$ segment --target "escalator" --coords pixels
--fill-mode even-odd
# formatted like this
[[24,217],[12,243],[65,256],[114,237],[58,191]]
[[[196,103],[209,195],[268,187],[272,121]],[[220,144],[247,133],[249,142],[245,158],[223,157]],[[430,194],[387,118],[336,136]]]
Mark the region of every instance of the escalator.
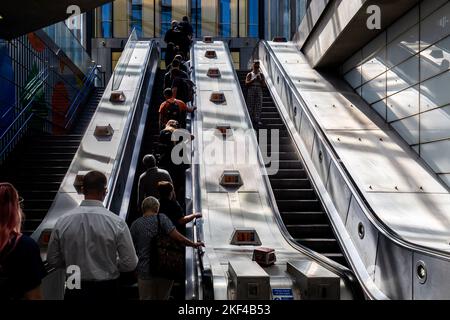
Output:
[[[283,221],[288,231],[298,244],[321,254],[346,267],[348,265],[337,241],[327,215],[312,185],[301,159],[268,89],[266,87],[263,91],[263,103],[261,119],[263,126],[259,129],[279,130],[280,137],[279,156],[279,172],[275,175],[269,176],[271,186]],[[246,97],[245,77],[248,71],[237,71],[240,83]],[[268,139],[268,150],[271,150],[271,139]]]
[[[158,146],[160,133],[159,124],[159,107],[164,100],[163,96],[164,78],[166,70],[158,69],[153,87],[151,103],[146,121],[144,135],[141,146],[140,153],[133,184],[133,189],[131,195],[127,218],[127,224],[131,227],[132,223],[141,216],[138,206],[138,182],[140,177],[146,170],[142,162],[143,157],[148,154],[153,154],[158,159]],[[122,274],[121,279],[121,294],[124,299],[129,300],[136,300],[139,298],[136,280],[133,272],[129,274]],[[175,282],[172,289],[171,298],[180,301],[184,300],[185,290],[184,283],[179,283]]]
[[1,181],[11,182],[17,189],[20,195],[24,200],[24,207],[25,219],[23,227],[24,234],[31,235],[42,222],[51,206],[62,182],[77,151],[84,133],[87,128],[105,89],[96,88],[81,112],[71,131],[67,134],[57,135],[47,135],[35,132],[24,138],[22,142],[7,159],[0,169]]
[[163,89],[165,70],[158,69],[156,76],[151,100],[151,104],[146,122],[143,141],[142,142],[140,154],[133,185],[133,190],[131,196],[127,219],[127,222],[129,226],[137,219],[140,217],[138,205],[138,183],[140,175],[145,172],[145,168],[142,162],[143,157],[148,154],[156,154],[158,150],[158,144],[160,131],[159,128],[159,107],[163,100]]

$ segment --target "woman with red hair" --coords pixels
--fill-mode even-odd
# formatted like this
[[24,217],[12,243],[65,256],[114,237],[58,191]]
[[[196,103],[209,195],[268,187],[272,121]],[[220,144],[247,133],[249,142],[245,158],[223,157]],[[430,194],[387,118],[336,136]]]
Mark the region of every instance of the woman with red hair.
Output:
[[16,300],[20,299],[35,300],[42,300],[41,283],[46,274],[45,269],[40,256],[40,251],[38,246],[35,241],[21,233],[22,213],[20,205],[19,196],[17,191],[10,183],[0,183],[0,300]]

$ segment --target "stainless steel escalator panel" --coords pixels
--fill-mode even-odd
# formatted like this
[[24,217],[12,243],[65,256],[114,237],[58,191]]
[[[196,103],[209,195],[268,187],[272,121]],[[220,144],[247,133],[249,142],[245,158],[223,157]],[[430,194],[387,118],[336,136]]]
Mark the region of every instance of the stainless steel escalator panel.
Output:
[[[292,280],[284,271],[288,260],[308,259],[290,244],[284,237],[273,212],[273,204],[269,192],[270,185],[264,175],[265,167],[257,156],[259,152],[255,133],[246,131],[252,127],[240,85],[235,76],[234,69],[228,49],[222,42],[207,45],[198,41],[193,47],[193,59],[195,70],[194,80],[199,88],[196,99],[197,112],[193,121],[194,134],[196,138],[193,142],[194,158],[198,163],[193,166],[193,188],[198,194],[194,196],[194,207],[202,209],[203,219],[197,222],[197,239],[202,239],[206,245],[202,258],[203,268],[212,272],[214,299],[227,299],[228,277],[228,261],[233,260],[252,260],[254,246],[236,246],[230,245],[231,236],[236,228],[254,228],[258,234],[263,246],[275,249],[277,257],[276,265],[267,269],[268,273],[272,275],[271,282],[273,286],[292,286]],[[252,156],[242,164],[233,157],[224,161],[221,153],[208,153],[209,143],[214,135],[210,129],[216,127],[218,123],[229,123],[235,130],[231,139],[218,143],[224,149],[226,154],[231,153],[246,154]],[[225,188],[219,184],[224,170],[236,170],[240,172],[244,184],[238,189]],[[227,105],[215,105],[209,101],[211,91],[225,89]],[[205,76],[209,67],[217,65],[221,68],[222,78],[211,80]],[[218,59],[202,59],[209,48],[217,51]],[[248,144],[244,150],[244,142]],[[347,292],[342,295],[348,297]],[[347,290],[343,285],[343,291]]]
[[[274,93],[278,95],[283,114],[292,121],[292,104],[286,95],[286,87],[290,88],[294,101],[299,101],[307,115],[303,115],[300,129],[294,129],[299,141],[312,157],[306,160],[307,169],[318,174],[313,174],[322,197],[344,250],[369,298],[414,299],[412,287],[419,281],[422,298],[431,287],[414,278],[417,260],[412,265],[413,255],[421,255],[422,261],[427,257],[433,261],[438,279],[450,268],[437,272],[437,267],[450,264],[448,219],[450,203],[449,192],[416,154],[383,121],[374,111],[365,107],[361,99],[352,94],[329,91],[328,86],[316,86],[313,91],[290,79],[292,74],[302,74],[303,69],[311,68],[306,64],[283,64],[285,49],[271,43],[261,42],[256,55],[264,62],[263,68],[273,83]],[[326,151],[332,159],[328,178],[325,182],[316,147],[325,145]],[[447,298],[447,286],[434,282],[438,289],[429,296]],[[320,143],[315,142],[311,151],[310,123]],[[327,81],[322,74],[318,81]],[[334,87],[338,82],[335,78],[332,82]],[[321,100],[325,106],[320,110]],[[322,188],[326,182],[327,192]],[[304,56],[298,51],[298,57]],[[290,130],[297,126],[291,125]]]

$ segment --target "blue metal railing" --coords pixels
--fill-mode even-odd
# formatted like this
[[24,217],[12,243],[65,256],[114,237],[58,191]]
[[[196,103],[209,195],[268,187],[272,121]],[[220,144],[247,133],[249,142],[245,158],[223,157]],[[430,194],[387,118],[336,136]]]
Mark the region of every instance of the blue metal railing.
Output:
[[4,132],[0,138],[0,163],[2,163],[8,155],[18,143],[21,138],[26,134],[30,122],[34,116],[34,112],[29,112],[34,102],[34,97],[21,112],[17,115],[13,121],[9,126]]
[[[36,90],[29,97],[27,104],[15,117],[11,124],[6,129],[0,137],[0,164],[4,161],[18,143],[27,133],[33,120],[37,120],[39,125],[38,128],[43,132],[50,133],[54,126],[61,126],[36,114],[32,109],[34,105],[36,96]],[[77,114],[80,108],[86,100],[94,86],[96,79],[100,79],[97,72],[99,71],[97,66],[91,69],[91,71],[77,95],[73,100],[69,109],[65,114],[57,112],[46,104],[40,106],[41,109],[51,110],[53,115],[58,115],[65,117],[64,129],[69,131]],[[13,111],[19,111],[19,107],[15,106],[8,109],[0,118],[4,118]]]
[[94,66],[89,73],[86,78],[83,86],[80,90],[70,106],[65,116],[65,123],[64,127],[66,130],[70,129],[72,125],[76,115],[77,115],[80,107],[86,100],[95,84],[96,79],[102,80],[98,75],[99,70],[98,66]]

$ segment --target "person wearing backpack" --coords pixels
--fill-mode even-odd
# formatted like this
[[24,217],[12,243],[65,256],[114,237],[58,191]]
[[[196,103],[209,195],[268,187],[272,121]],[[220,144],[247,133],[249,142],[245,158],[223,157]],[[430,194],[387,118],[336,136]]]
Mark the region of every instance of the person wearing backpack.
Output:
[[43,298],[41,287],[42,280],[46,275],[46,271],[40,255],[40,251],[39,247],[33,239],[21,233],[22,213],[18,192],[10,183],[0,183],[0,301],[9,300],[42,300]]
[[159,110],[160,118],[160,128],[163,129],[166,125],[169,120],[175,120],[179,123],[181,128],[185,128],[186,124],[186,112],[192,113],[195,112],[196,108],[191,108],[187,106],[184,102],[175,98],[172,89],[168,88],[164,90],[165,102],[162,103]]
[[193,101],[194,91],[195,84],[189,79],[188,74],[180,69],[181,63],[179,60],[174,60],[171,65],[171,70],[165,75],[164,84],[164,88],[171,88],[173,92],[173,96],[178,99],[186,103]]

